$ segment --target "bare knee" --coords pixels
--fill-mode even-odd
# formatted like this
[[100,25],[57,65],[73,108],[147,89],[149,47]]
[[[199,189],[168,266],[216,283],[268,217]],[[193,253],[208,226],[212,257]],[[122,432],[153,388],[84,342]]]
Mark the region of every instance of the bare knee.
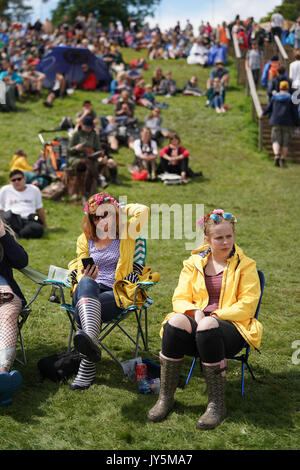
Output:
[[174,314],[168,321],[168,323],[173,326],[179,328],[188,332],[189,333],[193,332],[192,331],[191,325],[189,321],[185,315],[183,314]]
[[217,322],[216,318],[210,316],[208,317],[204,317],[198,324],[197,331],[201,331],[210,329],[217,328],[219,327],[218,320]]

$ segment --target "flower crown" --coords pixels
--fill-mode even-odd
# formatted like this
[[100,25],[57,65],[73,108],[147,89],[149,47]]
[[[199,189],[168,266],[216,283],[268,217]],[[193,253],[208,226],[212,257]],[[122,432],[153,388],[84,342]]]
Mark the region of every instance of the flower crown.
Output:
[[95,206],[99,206],[102,203],[106,202],[114,204],[115,206],[119,206],[119,204],[117,200],[111,196],[104,196],[98,193],[94,196],[91,197],[85,204],[84,209],[84,213],[87,214],[89,209]]
[[221,216],[224,220],[231,221],[235,223],[237,222],[237,221],[236,217],[232,214],[228,212],[224,212],[224,210],[222,209],[214,209],[213,211],[207,214],[198,220],[197,224],[200,228],[204,228],[204,223],[209,219],[211,219],[216,222],[220,220]]

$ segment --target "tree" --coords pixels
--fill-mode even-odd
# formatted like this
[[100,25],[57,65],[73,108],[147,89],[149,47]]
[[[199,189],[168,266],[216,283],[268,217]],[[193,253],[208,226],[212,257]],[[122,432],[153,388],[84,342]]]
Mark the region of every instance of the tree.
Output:
[[142,24],[145,17],[148,16],[153,16],[155,8],[160,2],[160,0],[60,0],[55,10],[53,10],[52,20],[55,25],[59,24],[61,22],[64,15],[68,16],[71,23],[73,23],[78,13],[80,12],[87,17],[89,13],[94,13],[95,17],[105,26],[112,22],[119,20],[126,26],[128,23],[128,18],[134,18],[134,19],[138,25]]
[[269,21],[273,13],[278,9],[280,9],[281,13],[286,20],[294,21],[298,20],[297,19],[300,15],[300,0],[283,0],[281,5],[276,6],[274,10],[272,12],[268,13],[266,17],[263,18],[259,21],[264,22]]
[[0,16],[3,16],[8,7],[8,0],[0,0]]
[[12,19],[16,21],[18,21],[22,22],[26,20],[30,14],[32,10],[32,7],[24,4],[24,0],[0,0],[0,15],[3,15]]

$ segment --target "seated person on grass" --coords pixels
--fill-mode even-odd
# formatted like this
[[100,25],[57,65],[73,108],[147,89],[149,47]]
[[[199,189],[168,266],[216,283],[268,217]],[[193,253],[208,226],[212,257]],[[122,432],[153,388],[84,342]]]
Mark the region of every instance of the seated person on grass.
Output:
[[155,180],[156,176],[156,164],[155,162],[158,154],[157,145],[156,141],[152,139],[151,131],[147,126],[143,126],[140,132],[140,138],[135,140],[133,146],[135,157],[132,167],[136,167],[140,170],[142,169],[146,169],[148,173],[148,179]]
[[225,68],[224,64],[222,60],[218,60],[215,65],[215,67],[211,70],[209,78],[207,82],[207,89],[208,89],[213,85],[213,81],[215,78],[219,78],[221,82],[221,83],[225,88],[228,87],[229,83],[230,76],[229,69]]
[[182,183],[188,183],[187,177],[189,157],[189,153],[188,150],[180,145],[180,138],[176,133],[172,133],[169,138],[169,145],[165,146],[160,152],[160,156],[161,158],[159,167],[159,171],[163,173],[172,173],[177,174],[181,176]]
[[14,231],[20,238],[41,238],[47,226],[46,219],[43,207],[41,192],[37,186],[30,184],[26,184],[25,174],[20,170],[13,170],[9,176],[10,184],[3,186],[0,190],[0,213],[2,218]]
[[224,105],[225,97],[225,88],[221,83],[220,79],[216,77],[213,81],[213,85],[208,89],[206,93],[207,97],[207,103],[208,107],[210,107],[215,108],[215,109],[217,113],[226,112],[226,109]]
[[197,96],[202,96],[205,94],[204,93],[198,86],[198,80],[196,76],[194,75],[185,83],[183,93],[184,95]]
[[53,105],[53,101],[58,97],[61,99],[63,99],[65,95],[66,91],[66,81],[63,74],[59,73],[56,73],[55,79],[51,87],[50,87],[48,95],[46,101],[43,103],[45,107],[52,107]]

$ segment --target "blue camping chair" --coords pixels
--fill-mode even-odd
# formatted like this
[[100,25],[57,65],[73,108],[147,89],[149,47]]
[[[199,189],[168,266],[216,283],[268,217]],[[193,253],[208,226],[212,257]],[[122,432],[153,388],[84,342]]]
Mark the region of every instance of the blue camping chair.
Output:
[[[246,340],[240,351],[234,357],[226,358],[236,360],[241,362],[241,396],[244,396],[244,384],[245,366],[246,366],[252,377],[255,381],[255,377],[252,369],[248,361],[251,349],[248,343],[247,344]],[[257,320],[258,316],[260,307],[264,289],[265,284],[265,280],[264,275],[262,271],[258,270],[258,273],[260,281],[261,289],[261,293],[257,308],[254,316]],[[191,366],[186,380],[185,387],[187,386],[190,380],[191,376],[193,372],[197,357],[194,357]],[[240,353],[244,350],[244,351],[241,355]],[[201,360],[200,362],[200,369],[201,367]]]
[[[123,332],[128,339],[135,345],[134,358],[137,358],[140,350],[148,350],[148,309],[154,302],[152,298],[147,294],[147,300],[141,309],[135,303],[138,290],[141,289],[147,292],[157,282],[138,282],[137,285],[132,305],[127,308],[115,319],[105,324],[101,331],[101,335],[98,340],[100,345],[124,371],[123,364],[104,343],[105,338],[116,328]],[[48,276],[31,267],[26,267],[20,271],[39,286],[33,298],[27,304],[21,313],[19,324],[19,336],[23,357],[23,364],[27,363],[26,355],[22,337],[21,330],[31,310],[30,306],[36,299],[43,288],[47,286],[52,288],[52,294],[49,300],[60,303],[60,307],[66,312],[70,322],[70,330],[67,351],[71,350],[73,335],[77,329],[74,317],[74,310],[71,304],[65,302],[64,288],[71,289],[71,283],[68,271],[52,265],[52,275]],[[147,250],[146,245],[146,240],[142,238],[137,238],[134,256],[134,263],[138,263],[144,267],[145,266]],[[134,337],[127,331],[121,323],[132,314],[135,314],[136,324],[136,332]],[[142,340],[143,349],[141,345]]]

